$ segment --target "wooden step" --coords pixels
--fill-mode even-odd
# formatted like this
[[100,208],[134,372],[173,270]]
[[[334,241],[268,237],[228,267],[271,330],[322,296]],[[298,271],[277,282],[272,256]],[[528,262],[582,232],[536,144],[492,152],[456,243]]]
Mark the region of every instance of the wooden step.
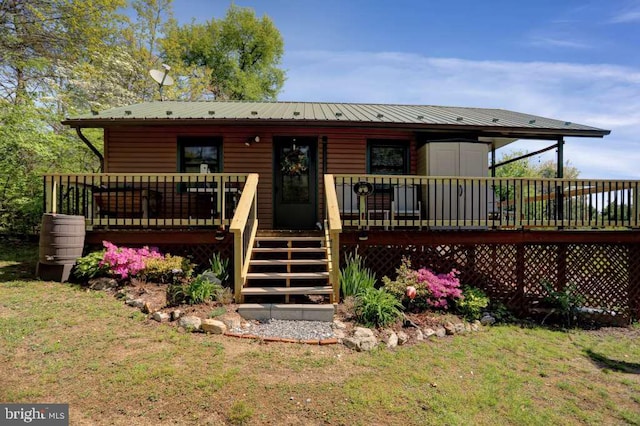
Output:
[[250,261],[250,266],[276,266],[297,265],[295,266],[304,265],[327,265],[328,260],[324,259],[254,259]]
[[258,242],[263,241],[286,242],[290,241],[299,242],[307,242],[324,241],[325,237],[305,236],[257,236],[254,240]]
[[329,278],[329,272],[323,272],[252,272],[247,274],[247,279],[260,279],[264,280],[277,279],[322,279]]
[[332,286],[311,286],[309,287],[246,287],[241,290],[242,295],[247,296],[277,295],[297,295],[320,294],[332,294]]
[[292,248],[284,247],[256,247],[252,249],[252,252],[257,253],[286,253],[290,252],[295,253],[295,252],[304,253],[302,252],[311,253],[315,252],[320,253],[326,252],[326,248],[322,247],[290,247]]

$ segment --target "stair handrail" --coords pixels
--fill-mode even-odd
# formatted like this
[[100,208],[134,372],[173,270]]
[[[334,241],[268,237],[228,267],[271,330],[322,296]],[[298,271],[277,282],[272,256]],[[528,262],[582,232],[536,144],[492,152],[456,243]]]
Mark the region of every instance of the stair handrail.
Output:
[[325,207],[326,214],[325,225],[325,236],[329,259],[330,259],[329,268],[330,278],[333,292],[332,299],[332,303],[338,303],[340,299],[339,273],[340,253],[340,234],[342,231],[342,224],[335,185],[334,175],[327,173],[324,177]]
[[258,226],[257,211],[257,190],[259,175],[254,173],[248,175],[234,215],[230,227],[230,232],[234,234],[234,294],[236,303],[242,303],[242,295],[241,291],[245,284],[255,238]]

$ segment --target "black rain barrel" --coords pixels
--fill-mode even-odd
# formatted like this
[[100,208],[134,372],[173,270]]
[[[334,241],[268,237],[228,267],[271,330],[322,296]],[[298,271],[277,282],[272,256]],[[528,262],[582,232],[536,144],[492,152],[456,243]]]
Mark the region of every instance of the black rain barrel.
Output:
[[39,260],[36,275],[44,280],[64,282],[68,280],[72,268],[78,258],[82,257],[85,235],[85,217],[81,216],[48,213],[43,215],[39,246]]

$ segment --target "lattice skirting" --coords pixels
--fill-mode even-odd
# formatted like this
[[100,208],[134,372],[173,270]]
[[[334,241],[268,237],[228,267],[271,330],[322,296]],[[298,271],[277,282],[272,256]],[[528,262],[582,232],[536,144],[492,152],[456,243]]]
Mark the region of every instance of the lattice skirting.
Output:
[[386,276],[396,278],[395,270],[400,264],[403,256],[409,257],[414,267],[428,267],[439,273],[449,271],[454,268],[461,272],[460,278],[462,283],[481,288],[492,298],[500,300],[516,314],[527,315],[546,295],[542,282],[546,280],[556,291],[571,285],[585,298],[583,306],[615,312],[615,316],[603,315],[597,320],[621,324],[640,318],[640,246],[631,244],[481,244],[459,245],[372,245],[364,241],[357,244],[342,244],[341,249],[341,260],[344,264],[344,253],[357,251],[379,278]]

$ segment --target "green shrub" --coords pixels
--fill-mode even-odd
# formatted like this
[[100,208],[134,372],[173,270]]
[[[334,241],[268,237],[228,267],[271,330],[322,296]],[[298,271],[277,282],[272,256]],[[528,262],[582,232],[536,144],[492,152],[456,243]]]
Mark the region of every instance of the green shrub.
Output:
[[364,266],[364,260],[356,253],[354,254],[348,254],[345,256],[346,264],[344,268],[340,270],[340,285],[343,297],[353,296],[357,295],[366,290],[374,288],[376,281],[375,274],[369,269]]
[[222,287],[220,288],[216,288],[213,295],[213,299],[218,302],[222,304],[231,304],[234,300],[234,295],[232,289],[229,287]]
[[185,291],[187,299],[190,304],[198,304],[206,301],[211,300],[216,290],[221,288],[219,279],[210,272],[206,272],[195,277],[190,283],[185,286]]
[[77,259],[76,264],[73,271],[73,275],[80,281],[85,282],[92,278],[103,276],[107,276],[111,270],[107,264],[101,266],[100,264],[103,260],[105,250],[98,251],[93,252],[81,258]]
[[577,317],[578,312],[577,308],[584,303],[584,297],[578,293],[577,288],[575,284],[569,284],[562,290],[556,291],[548,281],[542,279],[541,284],[548,295],[542,301],[547,305],[552,308],[552,313],[555,313],[561,316],[566,325],[570,326]]
[[356,316],[358,321],[368,326],[372,326],[383,327],[396,321],[402,314],[402,305],[398,299],[393,295],[389,293],[383,288],[378,289],[372,288],[368,288],[357,295]]
[[167,254],[162,258],[150,258],[146,260],[144,269],[138,273],[138,277],[149,281],[163,283],[169,283],[173,282],[176,276],[187,277],[187,278],[191,276],[193,269],[193,265],[184,257]]
[[228,266],[229,262],[229,258],[222,259],[220,253],[214,253],[210,262],[210,271],[220,280],[222,284],[228,283],[229,277]]
[[[429,309],[438,309],[447,310],[458,299],[463,296],[458,277],[459,272],[453,268],[449,273],[442,273],[438,274],[428,268],[423,267],[417,270],[411,268],[411,263],[408,258],[403,257],[400,267],[396,269],[397,277],[395,281],[383,276],[384,287],[407,307],[415,311],[421,311]],[[415,296],[411,300],[407,295],[407,288],[410,286],[415,288]]]
[[512,323],[516,321],[516,318],[502,302],[495,300],[490,300],[489,306],[485,311],[489,311],[494,318],[495,318],[497,323]]
[[471,321],[480,319],[482,313],[489,304],[490,300],[482,290],[474,287],[463,287],[463,297],[455,301],[455,305],[457,312],[463,316],[468,320]]
[[176,306],[187,302],[187,296],[185,286],[182,282],[176,282],[174,283],[170,283],[167,287],[167,304],[170,306]]

